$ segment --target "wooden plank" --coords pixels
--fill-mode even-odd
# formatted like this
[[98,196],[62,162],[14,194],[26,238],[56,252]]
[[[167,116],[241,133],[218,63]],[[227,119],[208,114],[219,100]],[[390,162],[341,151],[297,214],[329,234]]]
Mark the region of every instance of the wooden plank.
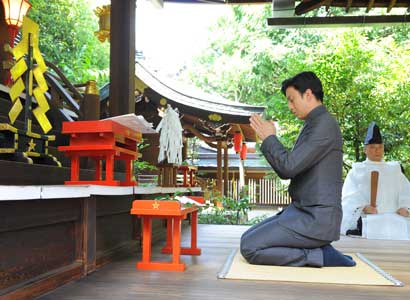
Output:
[[[244,226],[210,225],[198,225],[199,247],[204,248],[201,256],[193,258],[186,256],[180,257],[187,267],[186,273],[180,274],[172,274],[168,272],[146,272],[136,270],[135,266],[138,256],[134,254],[102,269],[98,272],[98,276],[92,276],[69,285],[64,286],[42,297],[37,300],[88,300],[97,299],[101,300],[118,299],[145,299],[168,300],[172,299],[191,300],[204,298],[231,300],[244,299],[265,300],[272,295],[279,299],[325,300],[330,298],[334,300],[359,299],[364,300],[383,300],[387,299],[398,300],[408,299],[410,292],[410,260],[408,254],[410,241],[383,241],[358,239],[343,237],[341,241],[335,242],[334,247],[344,252],[361,252],[386,271],[405,283],[404,287],[363,286],[347,285],[290,283],[286,282],[234,280],[218,280],[215,275],[224,263],[230,252],[239,246],[240,235],[249,227]],[[187,243],[191,237],[189,231],[185,230],[182,237],[182,243]],[[164,244],[158,244],[152,248],[155,253]]]
[[[12,161],[0,160],[0,185],[40,185],[61,184],[70,179],[70,168],[35,164],[30,164]],[[81,178],[92,180],[94,177],[94,171],[90,170],[81,170],[80,173]],[[40,176],[39,174],[45,174]]]
[[0,233],[4,232],[19,231],[28,228],[46,226],[66,222],[75,222],[80,220],[80,199],[71,199],[67,200],[41,200],[19,201],[0,201]]
[[[84,275],[86,275],[96,270],[96,230],[97,232],[96,223],[96,196],[91,196],[90,198],[84,199],[82,209],[83,218],[82,219],[82,228],[83,236],[82,240],[83,248],[82,254],[83,259]],[[80,237],[77,238],[81,239]]]
[[82,275],[82,267],[81,263],[76,262],[66,266],[58,269],[23,283],[13,289],[7,290],[3,290],[0,294],[0,300],[31,300],[40,295],[57,288],[59,286],[74,280],[79,279]]
[[48,272],[75,262],[76,258],[76,252],[75,231],[74,222],[66,222],[45,226],[39,226],[24,230],[4,232],[0,234],[0,263],[2,272],[0,272],[0,289],[10,287],[14,285],[34,278]]

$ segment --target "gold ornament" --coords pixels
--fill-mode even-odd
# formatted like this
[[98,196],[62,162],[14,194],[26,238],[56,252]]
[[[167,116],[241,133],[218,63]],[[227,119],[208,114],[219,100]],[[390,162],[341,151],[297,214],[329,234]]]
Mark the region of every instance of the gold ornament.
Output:
[[[24,17],[22,29],[23,33],[21,41],[11,50],[16,61],[15,65],[11,68],[10,72],[13,79],[14,83],[9,92],[13,105],[9,112],[9,116],[11,124],[15,124],[14,123],[23,109],[20,96],[26,88],[23,79],[27,72],[29,72],[26,94],[35,98],[38,104],[37,108],[33,110],[33,114],[36,118],[44,133],[46,133],[50,131],[52,127],[46,115],[46,113],[50,108],[44,94],[48,89],[48,87],[43,74],[47,69],[46,65],[39,49],[39,25],[27,17]],[[33,70],[29,70],[25,58],[28,55],[30,47],[32,48],[32,53],[36,66]],[[28,123],[28,131],[31,132],[31,121],[29,118]],[[35,80],[36,86],[33,91],[33,80]]]
[[214,114],[216,113],[208,115],[209,120],[214,121],[220,121],[222,120],[222,116],[218,114]]

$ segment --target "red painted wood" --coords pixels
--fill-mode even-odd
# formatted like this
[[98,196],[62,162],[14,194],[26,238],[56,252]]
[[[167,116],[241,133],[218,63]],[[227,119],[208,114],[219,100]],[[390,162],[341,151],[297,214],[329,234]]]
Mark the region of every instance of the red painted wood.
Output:
[[[118,185],[129,186],[138,184],[133,179],[133,161],[138,158],[137,144],[141,141],[142,137],[141,133],[134,131],[127,127],[110,120],[102,120],[98,121],[89,121],[63,122],[62,134],[70,134],[70,144],[67,146],[62,146],[58,147],[59,151],[64,151],[66,156],[71,157],[71,180],[64,183],[69,185],[82,184]],[[79,178],[79,157],[90,157],[96,161],[95,168],[96,177],[94,181],[84,181]],[[114,160],[124,160],[126,165],[126,177],[125,181],[121,182],[114,180]],[[106,161],[105,179],[103,181],[101,172],[102,160]]]
[[[185,264],[180,262],[180,254],[193,255],[201,255],[201,249],[197,248],[197,215],[198,209],[196,206],[184,207],[177,201],[138,200],[135,200],[132,206],[131,213],[141,217],[143,221],[143,248],[142,261],[137,263],[137,268],[147,270],[185,271]],[[172,254],[172,262],[153,262],[150,260],[151,256],[151,241],[152,229],[150,225],[145,224],[151,224],[151,218],[163,218],[167,219],[167,233],[166,246],[162,249],[162,253]],[[191,248],[181,248],[181,223],[190,213],[192,214],[191,227]]]

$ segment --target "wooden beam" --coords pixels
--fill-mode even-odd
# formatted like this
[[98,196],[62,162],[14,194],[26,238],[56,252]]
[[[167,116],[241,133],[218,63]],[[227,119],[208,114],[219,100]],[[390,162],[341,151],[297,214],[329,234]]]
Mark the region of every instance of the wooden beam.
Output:
[[332,4],[333,0],[329,0],[326,6],[326,12],[329,12],[330,7]]
[[302,1],[295,9],[295,14],[297,15],[301,15],[320,7],[326,4],[326,0],[312,0],[310,1]]
[[387,9],[387,13],[390,13],[391,10],[395,5],[397,1],[398,0],[391,0]]
[[367,25],[393,25],[406,23],[410,23],[410,18],[406,18],[406,15],[384,15],[382,16],[350,16],[320,17],[290,18],[268,18],[268,25],[283,28],[318,28],[333,27],[331,28],[340,27],[351,27]]
[[218,140],[217,143],[217,189],[220,191],[222,191],[222,140]]
[[212,148],[217,149],[217,144],[205,142],[208,146]]
[[227,143],[225,142],[223,143],[224,157],[224,167],[223,171],[224,185],[224,196],[226,196],[228,195],[228,191],[229,173],[229,165],[228,150]]
[[117,0],[111,2],[111,13],[110,22],[111,26],[110,37],[110,82],[109,111],[111,117],[135,112],[135,24],[135,20],[136,0]]
[[347,3],[346,7],[345,12],[348,13],[352,4],[353,0],[348,0]]
[[[348,10],[353,7],[358,8],[367,8],[367,13],[371,9],[375,7],[383,7],[387,8],[391,5],[392,0],[388,1],[384,0],[339,0],[326,0],[322,1],[318,0],[313,0],[309,1],[302,1],[295,9],[295,15],[301,15],[318,8],[322,6],[331,7],[329,6],[336,7],[342,7]],[[404,7],[406,8],[410,6],[408,0],[395,0],[392,7]]]
[[366,13],[368,13],[373,7],[375,0],[370,0],[368,3],[366,10]]
[[208,137],[204,135],[197,129],[190,124],[185,123],[182,127],[184,127],[182,128],[189,131],[193,134],[200,139],[206,142],[207,143],[212,143],[217,141],[217,138],[215,137]]

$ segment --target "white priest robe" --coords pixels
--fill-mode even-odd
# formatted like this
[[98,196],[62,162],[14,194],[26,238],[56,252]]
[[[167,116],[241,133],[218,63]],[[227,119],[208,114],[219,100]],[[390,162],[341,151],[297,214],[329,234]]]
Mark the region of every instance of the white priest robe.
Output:
[[[356,228],[359,217],[362,216],[363,224],[363,236],[368,238],[381,239],[410,239],[410,218],[397,215],[396,212],[399,208],[410,208],[410,183],[401,171],[399,162],[376,162],[367,160],[360,163],[354,163],[345,180],[342,191],[342,199],[343,217],[341,227],[341,233],[345,235],[347,230]],[[378,212],[378,215],[366,215],[361,212],[366,205],[370,205],[370,190],[371,184],[370,175],[372,171],[378,171],[379,175],[376,204]]]

